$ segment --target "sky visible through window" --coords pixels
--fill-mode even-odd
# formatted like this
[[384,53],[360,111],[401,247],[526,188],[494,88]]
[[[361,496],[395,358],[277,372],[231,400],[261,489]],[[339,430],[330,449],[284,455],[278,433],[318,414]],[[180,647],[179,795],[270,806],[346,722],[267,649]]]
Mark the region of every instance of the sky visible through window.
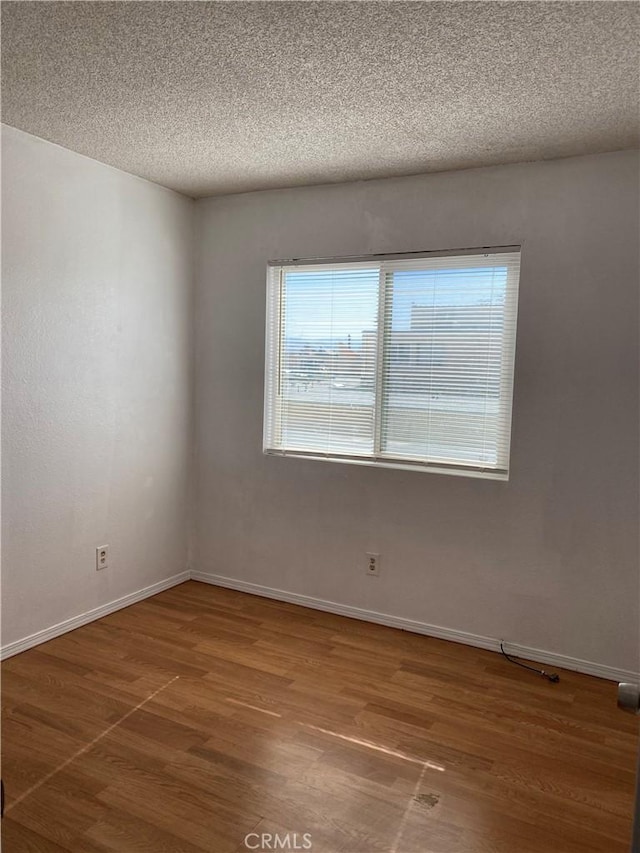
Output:
[[[285,280],[285,314],[284,332],[285,342],[303,341],[328,344],[348,340],[352,347],[359,348],[362,332],[375,329],[377,324],[379,269],[373,268],[356,270],[323,270],[287,272]],[[495,267],[426,271],[396,271],[393,275],[393,291],[391,313],[393,331],[410,330],[412,310],[416,306],[435,307],[451,307],[504,304],[507,279],[507,267]]]

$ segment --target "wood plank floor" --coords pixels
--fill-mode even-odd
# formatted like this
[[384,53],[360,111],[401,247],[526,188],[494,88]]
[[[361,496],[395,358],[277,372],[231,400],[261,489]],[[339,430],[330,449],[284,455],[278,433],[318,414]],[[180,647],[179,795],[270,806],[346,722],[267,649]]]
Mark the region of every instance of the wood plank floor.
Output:
[[8,806],[3,825],[3,853],[63,851],[145,851],[229,853],[274,849],[274,833],[292,849],[304,849],[310,837],[314,853],[628,853],[637,741],[637,721],[617,710],[615,684],[565,671],[554,686],[492,653],[190,581],[8,660],[3,666],[3,767]]

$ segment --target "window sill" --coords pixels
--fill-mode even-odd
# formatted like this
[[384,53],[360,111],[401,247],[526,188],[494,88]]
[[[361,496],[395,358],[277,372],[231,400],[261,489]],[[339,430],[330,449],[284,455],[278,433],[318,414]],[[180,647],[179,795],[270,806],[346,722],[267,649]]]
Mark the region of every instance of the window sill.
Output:
[[388,457],[376,457],[342,456],[338,454],[326,454],[302,451],[286,450],[278,450],[265,448],[262,452],[266,455],[293,458],[299,458],[314,461],[324,461],[380,468],[389,468],[401,470],[413,471],[501,481],[509,481],[509,472],[502,469],[468,467],[452,464],[441,464],[430,462],[424,462]]

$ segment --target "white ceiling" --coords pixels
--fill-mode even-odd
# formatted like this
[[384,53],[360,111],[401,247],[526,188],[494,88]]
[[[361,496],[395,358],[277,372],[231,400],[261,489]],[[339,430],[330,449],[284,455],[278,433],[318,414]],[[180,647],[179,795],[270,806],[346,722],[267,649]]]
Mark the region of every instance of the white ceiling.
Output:
[[2,4],[3,119],[6,123],[194,197],[259,189],[436,171],[635,147],[638,143],[640,6],[633,2],[6,2]]

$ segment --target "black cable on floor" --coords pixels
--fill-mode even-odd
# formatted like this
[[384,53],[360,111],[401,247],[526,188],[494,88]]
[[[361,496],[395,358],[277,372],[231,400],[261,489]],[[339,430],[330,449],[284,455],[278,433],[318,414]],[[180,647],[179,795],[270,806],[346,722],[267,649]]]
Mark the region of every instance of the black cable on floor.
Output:
[[503,643],[501,640],[500,645],[500,649],[502,654],[508,661],[533,672],[543,677],[552,683],[556,683],[559,682],[559,675],[555,673],[550,673],[542,669],[538,669],[515,659],[504,651]]

